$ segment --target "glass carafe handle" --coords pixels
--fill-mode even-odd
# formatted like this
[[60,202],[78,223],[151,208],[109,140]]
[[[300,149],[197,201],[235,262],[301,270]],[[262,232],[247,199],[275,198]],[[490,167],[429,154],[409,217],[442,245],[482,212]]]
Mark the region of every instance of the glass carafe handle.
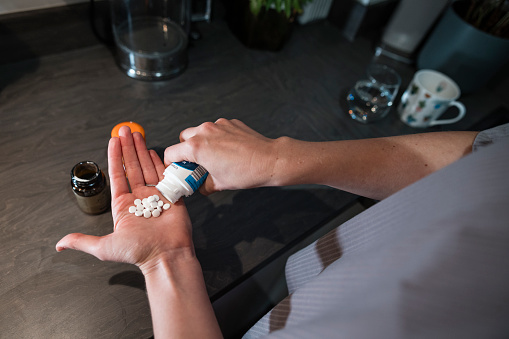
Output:
[[192,22],[196,22],[203,21],[210,22],[211,18],[211,9],[212,3],[211,5],[212,0],[206,0],[205,8],[203,12],[201,13],[192,13],[191,20]]

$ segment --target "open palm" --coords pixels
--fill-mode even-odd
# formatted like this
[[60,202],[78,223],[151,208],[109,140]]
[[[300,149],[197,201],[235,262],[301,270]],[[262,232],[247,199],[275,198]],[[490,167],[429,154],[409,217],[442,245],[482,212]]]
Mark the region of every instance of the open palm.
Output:
[[109,143],[108,152],[109,171],[112,199],[112,212],[114,224],[113,233],[100,237],[78,233],[69,234],[60,240],[56,246],[57,252],[68,248],[82,251],[93,255],[102,260],[131,263],[140,266],[149,265],[163,255],[193,251],[191,224],[186,208],[182,202],[178,202],[158,217],[145,218],[136,216],[128,211],[129,207],[134,205],[134,199],[142,199],[159,193],[156,188],[146,185],[155,185],[163,178],[164,166],[158,155],[153,151],[148,151],[142,136],[138,133],[131,134],[129,127],[122,127],[119,132],[119,138],[112,138]]

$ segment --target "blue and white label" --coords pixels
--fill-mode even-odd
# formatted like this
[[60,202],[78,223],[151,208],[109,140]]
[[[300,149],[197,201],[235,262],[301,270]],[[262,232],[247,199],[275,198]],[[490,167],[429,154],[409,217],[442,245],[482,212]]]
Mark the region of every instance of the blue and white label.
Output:
[[186,161],[176,162],[170,164],[164,171],[164,178],[156,186],[156,187],[166,199],[173,203],[177,201],[183,196],[189,196],[194,193],[205,180],[208,175],[208,173],[206,169],[198,164]]
[[195,192],[203,183],[208,175],[208,173],[205,168],[201,166],[197,166],[195,169],[185,180],[192,188]]
[[199,165],[195,163],[187,161],[183,161],[179,162],[174,162],[173,164],[191,171],[194,171]]
[[177,176],[183,179],[189,186],[193,192],[197,190],[203,183],[207,177],[208,173],[204,167],[192,162],[187,161],[175,162],[169,165],[178,171],[179,168],[184,170],[185,174],[185,177],[183,177],[179,174]]

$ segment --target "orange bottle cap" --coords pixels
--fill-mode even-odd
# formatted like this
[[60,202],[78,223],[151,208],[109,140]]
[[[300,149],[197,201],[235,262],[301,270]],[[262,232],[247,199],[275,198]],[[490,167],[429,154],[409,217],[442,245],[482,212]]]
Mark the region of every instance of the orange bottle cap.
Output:
[[131,127],[130,128],[132,133],[134,132],[138,132],[142,134],[142,135],[145,140],[145,132],[143,127],[139,124],[135,122],[130,121],[126,121],[118,124],[112,129],[111,133],[111,137],[119,137],[119,131],[120,127],[125,126]]

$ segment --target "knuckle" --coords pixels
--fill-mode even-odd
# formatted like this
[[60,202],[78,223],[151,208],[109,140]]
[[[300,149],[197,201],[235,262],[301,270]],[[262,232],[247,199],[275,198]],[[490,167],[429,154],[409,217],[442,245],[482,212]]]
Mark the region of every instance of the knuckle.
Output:
[[217,119],[215,123],[217,123],[222,124],[227,123],[230,121],[224,118],[220,118],[218,119]]
[[215,124],[211,122],[205,122],[201,124],[200,127],[202,130],[207,131],[213,129],[215,126]]
[[199,139],[200,138],[194,137],[190,139],[185,144],[189,151],[190,151],[193,153],[199,150],[201,143]]

